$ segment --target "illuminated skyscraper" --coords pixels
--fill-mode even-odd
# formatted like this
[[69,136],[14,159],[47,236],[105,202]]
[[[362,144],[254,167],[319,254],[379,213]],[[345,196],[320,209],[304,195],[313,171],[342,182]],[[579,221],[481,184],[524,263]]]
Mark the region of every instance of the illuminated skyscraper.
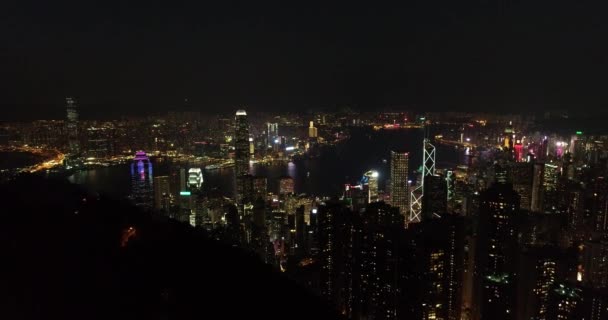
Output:
[[525,157],[523,145],[520,140],[517,140],[513,147],[514,149],[514,153],[513,155],[516,162],[519,162],[524,161],[524,157]]
[[78,114],[77,107],[73,98],[68,97],[66,100],[67,105],[66,109],[67,113],[67,117],[66,126],[68,138],[69,151],[71,155],[78,155],[80,152],[80,147],[78,127]]
[[539,275],[538,275],[534,292],[536,294],[538,301],[537,303],[538,305],[536,312],[538,319],[546,319],[546,315],[548,311],[549,305],[550,290],[551,290],[556,277],[556,262],[549,259],[539,261],[536,267]]
[[131,175],[132,189],[131,198],[136,205],[148,209],[152,208],[153,204],[153,169],[151,162],[144,151],[138,151],[135,156],[131,165]]
[[447,201],[450,202],[455,198],[456,178],[456,177],[453,170],[447,170],[446,174],[447,196]]
[[190,168],[188,172],[188,185],[191,190],[197,190],[201,188],[203,182],[203,178],[202,171],[200,168]]
[[275,143],[279,143],[277,142],[279,136],[278,129],[278,123],[267,123],[267,147],[272,147]]
[[391,186],[391,204],[393,207],[397,207],[402,215],[406,216],[409,208],[409,200],[410,192],[409,194],[408,175],[409,153],[405,152],[399,152],[391,151],[391,168],[390,172]]
[[374,170],[370,170],[365,173],[363,179],[363,184],[367,186],[368,196],[368,201],[369,203],[378,201],[378,179],[379,175],[378,171]]
[[247,119],[247,113],[243,110],[237,110],[235,117],[235,136],[234,140],[235,152],[235,175],[237,179],[236,186],[236,196],[237,202],[241,202],[243,194],[243,186],[239,181],[238,177],[249,173],[249,161],[250,157],[249,138],[249,125]]
[[548,163],[544,163],[543,179],[542,200],[543,208],[544,212],[549,213],[555,213],[558,208],[559,197],[558,194],[558,183],[560,176],[561,171],[559,166],[554,164]]
[[194,200],[191,191],[181,191],[179,198],[179,210],[178,214],[174,218],[181,222],[190,223],[191,219],[194,215]]
[[510,149],[508,150],[512,150],[514,145],[514,138],[515,132],[513,128],[512,122],[510,121],[508,126],[505,128],[504,133],[503,147]]
[[317,138],[318,134],[317,128],[315,127],[314,126],[314,122],[312,121],[310,121],[308,130],[309,136],[309,138]]
[[247,113],[243,110],[237,110],[235,118],[235,137],[234,141],[235,149],[235,172],[237,176],[249,173],[249,126],[247,118]]
[[560,174],[560,167],[554,164],[546,163],[544,166],[543,182],[543,186],[545,191],[554,191],[557,189],[557,185]]
[[253,138],[249,138],[249,157],[253,159],[255,152],[255,145],[254,140]]
[[427,137],[423,141],[423,152],[422,175],[417,187],[410,192],[409,215],[405,223],[415,223],[421,221],[422,209],[422,199],[426,192],[424,185],[426,176],[435,176],[435,162],[436,148]]

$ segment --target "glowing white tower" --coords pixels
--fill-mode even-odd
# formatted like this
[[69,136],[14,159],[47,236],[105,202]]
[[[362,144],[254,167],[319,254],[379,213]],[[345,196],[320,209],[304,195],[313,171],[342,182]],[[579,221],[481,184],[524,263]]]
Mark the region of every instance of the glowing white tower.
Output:
[[191,190],[192,189],[200,189],[202,185],[203,181],[202,169],[198,168],[190,168],[188,172],[188,184]]
[[410,201],[410,209],[409,216],[406,223],[415,223],[421,221],[422,204],[422,200],[424,193],[424,178],[429,175],[435,175],[435,159],[436,149],[434,145],[430,143],[430,139],[425,138],[423,142],[423,155],[422,176],[420,181],[418,187],[411,192]]

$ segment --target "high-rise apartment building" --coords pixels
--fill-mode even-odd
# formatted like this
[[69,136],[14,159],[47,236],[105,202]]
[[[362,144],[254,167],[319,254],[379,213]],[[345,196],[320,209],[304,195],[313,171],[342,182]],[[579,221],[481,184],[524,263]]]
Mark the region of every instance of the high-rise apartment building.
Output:
[[405,261],[401,269],[400,276],[402,280],[400,287],[407,287],[408,292],[403,292],[402,313],[410,311],[409,316],[414,319],[460,319],[463,285],[465,234],[465,221],[463,217],[449,216],[433,219],[424,219],[419,223],[415,223],[408,227],[407,234]]
[[480,211],[478,231],[476,271],[477,277],[482,283],[477,287],[481,289],[480,313],[482,319],[514,319],[514,285],[515,281],[514,274],[516,242],[517,236],[515,230],[515,220],[520,208],[520,197],[513,189],[510,183],[498,182],[483,192],[480,197]]

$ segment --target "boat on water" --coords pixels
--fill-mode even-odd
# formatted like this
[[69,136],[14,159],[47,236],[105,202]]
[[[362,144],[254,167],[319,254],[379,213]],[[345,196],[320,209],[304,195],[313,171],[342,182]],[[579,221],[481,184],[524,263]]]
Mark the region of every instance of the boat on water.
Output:
[[205,170],[215,170],[224,168],[233,167],[234,166],[234,162],[228,162],[224,163],[205,165]]

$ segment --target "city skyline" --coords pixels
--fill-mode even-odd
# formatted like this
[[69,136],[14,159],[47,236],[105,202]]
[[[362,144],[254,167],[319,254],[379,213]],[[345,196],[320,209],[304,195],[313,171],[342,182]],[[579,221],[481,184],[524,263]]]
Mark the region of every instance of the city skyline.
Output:
[[608,89],[606,4],[558,1],[404,1],[395,3],[347,2],[134,2],[114,1],[30,3],[26,0],[2,5],[0,17],[0,201],[3,264],[0,314],[9,319],[139,319],[248,318],[261,319],[432,320],[608,320]]
[[[137,212],[201,232],[201,236],[251,254],[274,271],[284,273],[348,318],[431,319],[482,320],[489,316],[497,320],[541,319],[600,320],[608,314],[608,266],[605,262],[608,232],[607,133],[589,133],[585,126],[559,133],[547,126],[547,120],[564,119],[562,112],[544,114],[543,118],[483,113],[336,112],[251,114],[244,108],[210,118],[195,112],[170,112],[163,116],[104,121],[81,120],[77,100],[67,98],[64,121],[7,122],[0,137],[0,153],[17,164],[0,175],[6,186],[31,177],[48,177],[79,185],[99,196],[128,200]],[[120,246],[129,246],[140,225],[123,230]]]

